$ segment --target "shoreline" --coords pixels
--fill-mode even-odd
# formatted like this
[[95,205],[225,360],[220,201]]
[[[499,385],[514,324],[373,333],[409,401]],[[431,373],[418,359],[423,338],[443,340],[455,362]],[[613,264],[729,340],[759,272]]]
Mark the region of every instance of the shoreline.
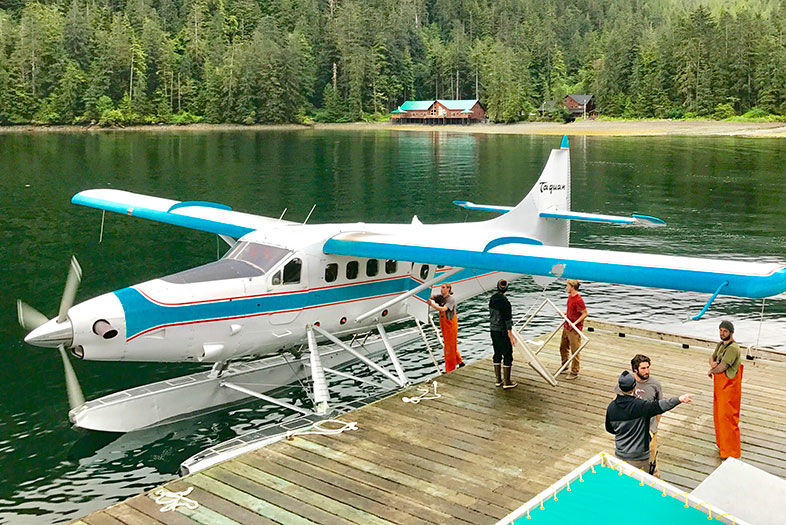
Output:
[[119,128],[104,128],[96,126],[78,126],[74,125],[52,126],[20,125],[16,126],[0,126],[0,134],[73,133],[142,132],[155,133],[236,131],[296,131],[319,130],[354,131],[400,131],[490,134],[604,136],[733,136],[752,138],[777,138],[786,137],[786,122],[758,122],[643,120],[617,121],[587,120],[565,124],[550,122],[523,122],[511,124],[496,124],[488,123],[465,125],[394,124],[388,122],[367,122],[304,125],[294,124],[269,125],[213,124],[200,123],[185,125],[144,125]]

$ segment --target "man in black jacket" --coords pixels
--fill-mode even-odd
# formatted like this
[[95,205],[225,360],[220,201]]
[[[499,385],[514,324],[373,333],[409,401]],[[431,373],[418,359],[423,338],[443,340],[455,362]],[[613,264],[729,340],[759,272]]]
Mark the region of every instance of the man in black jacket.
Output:
[[508,288],[508,281],[500,280],[497,284],[497,292],[491,296],[489,303],[490,315],[490,332],[494,351],[493,360],[496,381],[494,385],[509,389],[516,387],[517,383],[513,382],[511,378],[513,355],[513,346],[515,346],[515,340],[512,330],[512,311],[510,303],[504,295]]
[[607,431],[615,435],[615,456],[625,461],[631,465],[647,472],[649,467],[650,451],[650,435],[649,430],[650,418],[674,408],[681,403],[690,403],[692,399],[692,394],[684,394],[678,397],[651,401],[645,401],[634,396],[636,381],[635,377],[627,371],[623,371],[618,380],[618,386],[622,392],[609,405],[606,412],[605,426]]

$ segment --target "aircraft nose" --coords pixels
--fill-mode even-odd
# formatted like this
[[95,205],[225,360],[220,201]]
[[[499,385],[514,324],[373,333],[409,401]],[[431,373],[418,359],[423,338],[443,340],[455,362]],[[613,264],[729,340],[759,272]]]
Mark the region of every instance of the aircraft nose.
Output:
[[47,348],[55,348],[62,344],[69,348],[72,345],[73,339],[73,327],[71,321],[67,319],[59,324],[56,319],[52,319],[30,332],[25,338],[25,342],[35,346]]

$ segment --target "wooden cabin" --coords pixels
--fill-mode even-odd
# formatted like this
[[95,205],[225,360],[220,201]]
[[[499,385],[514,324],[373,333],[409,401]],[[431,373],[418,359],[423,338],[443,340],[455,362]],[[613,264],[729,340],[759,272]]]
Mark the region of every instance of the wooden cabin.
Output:
[[392,122],[397,123],[448,124],[466,124],[485,121],[486,117],[486,111],[483,105],[476,99],[471,100],[439,100],[417,101],[406,101],[396,110],[392,112]]

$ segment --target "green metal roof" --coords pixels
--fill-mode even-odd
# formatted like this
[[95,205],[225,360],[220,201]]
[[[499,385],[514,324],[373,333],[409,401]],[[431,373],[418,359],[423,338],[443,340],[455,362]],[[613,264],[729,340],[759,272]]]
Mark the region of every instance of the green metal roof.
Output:
[[471,100],[438,100],[438,102],[450,110],[471,110],[478,101],[476,98]]
[[426,111],[434,104],[434,100],[428,100],[426,101],[406,101],[399,107],[403,111]]

